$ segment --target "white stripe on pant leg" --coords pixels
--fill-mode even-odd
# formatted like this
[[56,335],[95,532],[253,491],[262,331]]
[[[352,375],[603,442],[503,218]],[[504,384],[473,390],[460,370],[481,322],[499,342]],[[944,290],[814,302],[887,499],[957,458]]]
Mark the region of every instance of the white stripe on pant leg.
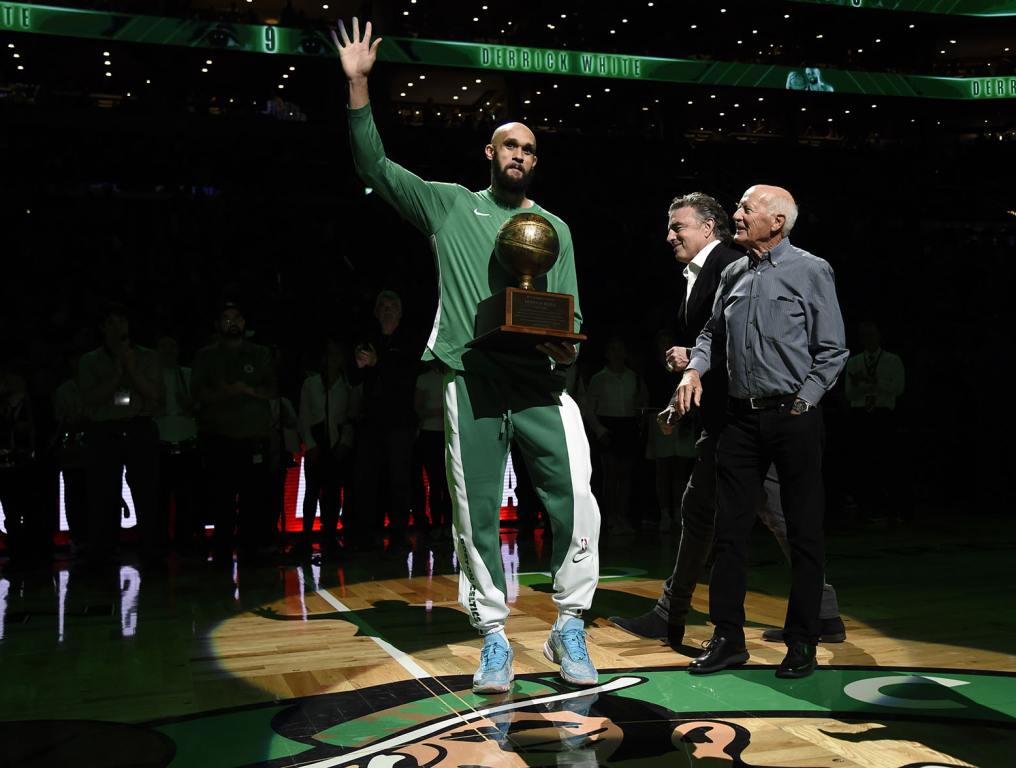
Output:
[[481,634],[485,635],[502,629],[509,613],[505,594],[495,586],[488,568],[473,545],[473,536],[462,457],[457,396],[457,383],[452,372],[446,376],[444,397],[445,414],[446,461],[453,507],[453,535],[460,567],[459,584],[459,602],[469,613],[471,623]]
[[554,579],[554,600],[560,613],[577,615],[590,607],[599,577],[598,543],[600,527],[600,515],[597,503],[591,491],[591,462],[589,445],[578,406],[568,393],[561,393],[559,410],[564,431],[571,483],[573,504],[573,527],[568,551]]

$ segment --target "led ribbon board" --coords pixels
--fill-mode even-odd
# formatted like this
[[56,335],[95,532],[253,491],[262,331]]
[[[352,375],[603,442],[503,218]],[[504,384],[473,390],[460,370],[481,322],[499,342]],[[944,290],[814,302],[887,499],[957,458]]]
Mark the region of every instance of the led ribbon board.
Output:
[[744,63],[649,57],[524,47],[398,38],[386,38],[379,50],[379,58],[389,62],[515,72],[678,83],[708,86],[724,86],[940,99],[1016,98],[1016,77],[955,78]]
[[855,8],[910,12],[990,17],[1003,16],[1016,16],[1016,2],[1002,2],[998,0],[792,0],[799,2]]
[[327,34],[317,30],[307,30],[268,25],[254,25],[225,22],[92,11],[17,3],[7,3],[0,1],[0,33],[6,31],[25,32],[122,42],[156,44],[274,54],[299,55],[331,55],[332,44]]
[[[719,86],[941,99],[987,99],[1016,98],[1016,77],[955,78],[785,66],[622,55],[527,47],[386,37],[379,51],[379,60],[419,66],[439,66],[513,72]],[[0,2],[0,30],[116,41],[296,56],[334,56],[328,33],[318,30],[88,11]]]

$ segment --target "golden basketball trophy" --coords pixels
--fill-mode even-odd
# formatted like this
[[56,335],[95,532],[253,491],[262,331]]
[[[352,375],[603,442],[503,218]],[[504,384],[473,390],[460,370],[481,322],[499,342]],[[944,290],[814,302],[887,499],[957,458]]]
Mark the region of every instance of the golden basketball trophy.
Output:
[[521,213],[506,221],[499,229],[495,244],[495,255],[499,263],[519,280],[519,287],[510,287],[481,301],[477,310],[475,337],[466,346],[477,348],[507,350],[525,350],[546,342],[562,342],[575,343],[585,340],[587,336],[574,332],[574,297],[568,294],[544,292],[533,289],[533,280],[547,274],[557,261],[560,246],[556,231],[546,218],[536,213]]

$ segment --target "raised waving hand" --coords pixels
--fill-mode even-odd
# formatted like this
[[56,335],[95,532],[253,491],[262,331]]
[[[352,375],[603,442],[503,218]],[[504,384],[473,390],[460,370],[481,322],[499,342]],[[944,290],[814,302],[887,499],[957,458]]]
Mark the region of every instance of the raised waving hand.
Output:
[[376,60],[378,47],[383,39],[379,37],[371,42],[372,28],[371,22],[367,21],[361,38],[358,17],[352,17],[352,39],[348,34],[344,23],[340,20],[338,24],[338,34],[333,30],[331,36],[339,55],[343,70],[350,84],[350,107],[355,108],[363,107],[368,101],[367,80]]

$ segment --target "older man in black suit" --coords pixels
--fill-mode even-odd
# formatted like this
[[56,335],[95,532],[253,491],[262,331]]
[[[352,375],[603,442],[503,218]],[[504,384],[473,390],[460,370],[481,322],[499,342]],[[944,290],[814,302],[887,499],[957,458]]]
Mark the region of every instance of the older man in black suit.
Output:
[[[640,637],[668,640],[674,646],[683,640],[685,621],[696,584],[712,545],[715,510],[715,449],[717,437],[725,418],[727,384],[724,366],[714,364],[705,387],[708,391],[695,415],[699,437],[696,443],[696,463],[684,493],[681,506],[682,532],[673,574],[665,583],[658,604],[647,613],[634,617],[609,617],[615,625]],[[715,295],[723,270],[744,254],[727,246],[730,239],[729,218],[717,200],[706,194],[695,192],[674,199],[669,208],[667,242],[678,262],[685,265],[686,290],[677,317],[677,345],[667,352],[668,369],[681,372],[687,367],[691,350],[711,314]],[[674,428],[665,416],[660,425],[666,431]]]

